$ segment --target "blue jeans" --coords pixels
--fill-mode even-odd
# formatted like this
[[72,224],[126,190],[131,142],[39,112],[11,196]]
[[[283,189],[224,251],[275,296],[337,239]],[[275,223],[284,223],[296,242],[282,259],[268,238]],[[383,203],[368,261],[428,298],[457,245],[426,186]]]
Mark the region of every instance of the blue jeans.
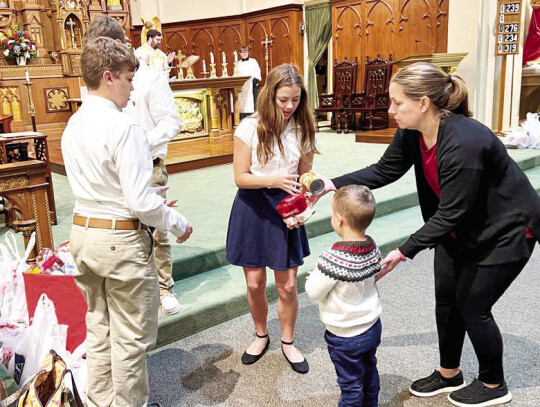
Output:
[[381,341],[382,326],[379,319],[369,330],[357,336],[351,337],[339,337],[326,330],[325,337],[330,357],[334,365],[338,377],[337,382],[341,389],[341,396],[338,407],[377,407],[380,384],[377,368],[376,350]]

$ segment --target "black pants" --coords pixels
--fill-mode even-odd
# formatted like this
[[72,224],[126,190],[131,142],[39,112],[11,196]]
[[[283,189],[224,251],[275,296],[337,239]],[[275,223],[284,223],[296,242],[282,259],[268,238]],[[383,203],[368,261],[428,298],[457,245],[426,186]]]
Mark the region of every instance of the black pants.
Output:
[[[509,263],[486,266],[462,263],[458,256],[453,256],[440,244],[435,250],[434,268],[435,272],[436,317],[439,342],[440,366],[449,369],[459,368],[465,334],[467,333],[472,343],[479,362],[479,380],[485,383],[498,384],[504,382],[502,337],[491,311],[493,306],[519,274],[528,261],[528,258]],[[530,256],[535,242],[529,238]]]

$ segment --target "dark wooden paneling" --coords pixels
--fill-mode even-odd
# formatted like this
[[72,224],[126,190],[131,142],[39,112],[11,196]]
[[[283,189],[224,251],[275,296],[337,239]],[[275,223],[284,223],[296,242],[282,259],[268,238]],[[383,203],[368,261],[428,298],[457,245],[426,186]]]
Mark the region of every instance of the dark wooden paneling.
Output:
[[[226,53],[228,65],[227,70],[229,75],[233,75],[234,65],[234,51],[239,49],[241,45],[248,45],[250,49],[250,57],[257,59],[260,66],[264,82],[266,74],[265,48],[262,43],[266,35],[271,42],[269,49],[269,70],[282,63],[293,63],[303,72],[303,39],[299,31],[299,25],[303,18],[301,5],[287,5],[241,15],[174,23],[163,24],[163,42],[162,49],[168,52],[181,50],[184,55],[199,55],[201,60],[192,67],[196,77],[201,77],[202,59],[206,60],[208,71],[210,59],[209,55],[210,51],[214,53],[217,75],[221,76],[222,64],[222,52]],[[139,45],[141,28],[137,27],[130,32],[133,45]]]
[[426,54],[447,52],[448,22],[448,0],[332,0],[333,46],[334,57],[340,61],[359,57],[357,89],[359,91],[363,90],[365,57],[375,58],[379,54],[386,60],[391,53],[394,61],[408,56]]

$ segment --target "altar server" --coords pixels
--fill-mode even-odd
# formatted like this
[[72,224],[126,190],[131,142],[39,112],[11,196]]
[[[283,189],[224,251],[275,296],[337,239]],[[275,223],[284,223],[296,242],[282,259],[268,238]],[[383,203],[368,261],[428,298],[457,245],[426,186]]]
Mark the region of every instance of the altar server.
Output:
[[257,60],[253,58],[249,58],[249,48],[245,45],[240,48],[239,52],[241,59],[238,63],[238,76],[249,76],[253,79],[245,83],[241,92],[238,97],[240,108],[240,117],[241,119],[254,113],[258,94],[258,84],[261,79],[261,71]]

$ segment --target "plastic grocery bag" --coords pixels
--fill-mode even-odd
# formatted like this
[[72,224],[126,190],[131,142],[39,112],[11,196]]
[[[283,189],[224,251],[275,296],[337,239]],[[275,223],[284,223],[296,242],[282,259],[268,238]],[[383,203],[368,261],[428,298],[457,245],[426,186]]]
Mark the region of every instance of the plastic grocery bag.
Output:
[[26,330],[26,334],[23,341],[17,344],[13,350],[14,355],[8,367],[16,382],[21,385],[34,376],[38,371],[42,362],[49,353],[51,349],[61,355],[66,355],[67,326],[58,324],[54,304],[44,293],[39,299],[31,325]]

